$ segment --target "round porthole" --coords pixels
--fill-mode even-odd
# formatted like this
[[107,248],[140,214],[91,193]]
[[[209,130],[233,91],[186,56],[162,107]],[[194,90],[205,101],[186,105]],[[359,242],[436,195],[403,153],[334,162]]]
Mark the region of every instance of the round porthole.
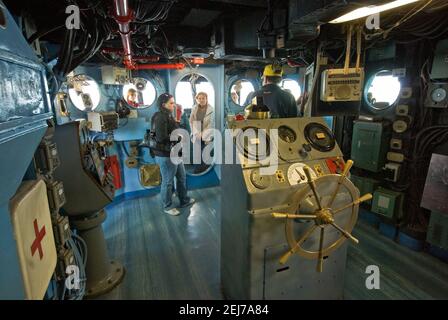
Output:
[[201,92],[206,93],[207,97],[207,102],[214,108],[215,96],[215,91],[212,83],[208,79],[201,75],[197,74],[187,74],[179,80],[176,86],[175,91],[175,99],[176,103],[181,104],[185,111],[191,110],[196,103],[196,95]]
[[299,84],[296,80],[290,79],[283,79],[281,83],[281,87],[286,91],[290,92],[294,97],[296,101],[300,98],[301,94],[301,89]]
[[0,27],[4,29],[6,28],[6,17],[5,10],[0,4]]
[[245,106],[251,102],[246,100],[250,94],[255,91],[253,84],[248,80],[244,79],[240,79],[240,80],[235,81],[231,87],[230,92],[230,97],[232,102],[239,106]]
[[70,99],[74,106],[81,111],[91,111],[95,110],[98,106],[100,101],[101,96],[99,87],[95,80],[90,77],[86,75],[77,75],[68,79],[68,91]]
[[152,82],[147,80],[143,78],[133,78],[130,83],[123,86],[123,97],[126,102],[130,106],[134,108],[142,109],[150,107],[154,102],[156,98],[156,90]]
[[[180,127],[186,129],[191,136],[194,133],[199,133],[200,127],[197,126],[198,122],[193,123],[193,128],[189,120],[196,104],[209,105],[213,108],[215,104],[215,91],[212,82],[208,80],[205,76],[195,73],[184,75],[177,83],[175,90],[175,100],[179,107],[180,112],[176,115],[180,122]],[[198,176],[205,175],[213,169],[214,163],[214,157],[213,142],[205,143],[201,143],[201,139],[190,139],[190,160],[189,164],[185,164],[186,173],[191,176]],[[200,151],[202,155],[206,155],[208,159],[200,159],[199,163],[193,154],[195,149]],[[206,113],[201,116],[205,117],[209,110],[207,106]],[[213,111],[212,117],[216,117]]]
[[364,94],[365,95],[365,99],[370,108],[377,111],[381,111],[386,109],[396,103],[399,97],[401,88],[401,84],[398,77],[393,75],[390,70],[382,70],[375,74],[367,81]]

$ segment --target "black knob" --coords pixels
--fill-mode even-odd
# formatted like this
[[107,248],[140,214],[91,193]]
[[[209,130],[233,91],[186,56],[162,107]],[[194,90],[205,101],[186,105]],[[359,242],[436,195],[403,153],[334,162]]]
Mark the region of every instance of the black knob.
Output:
[[302,148],[302,149],[299,150],[299,153],[301,157],[305,158],[309,155],[308,154],[306,150]]
[[303,144],[303,149],[307,152],[311,152],[312,150],[311,146],[308,144]]

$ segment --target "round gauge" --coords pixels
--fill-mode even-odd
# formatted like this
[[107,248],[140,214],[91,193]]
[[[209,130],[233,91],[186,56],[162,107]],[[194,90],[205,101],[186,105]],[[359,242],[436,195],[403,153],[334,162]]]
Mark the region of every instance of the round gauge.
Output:
[[[296,163],[291,165],[288,169],[287,176],[289,182],[291,186],[296,185],[301,183],[305,183],[308,181],[306,176],[304,170],[303,170],[306,165],[302,163]],[[317,178],[317,176],[313,170],[311,168],[310,172],[313,179]]]
[[270,155],[270,140],[269,136],[266,132],[266,130],[261,130],[255,127],[247,127],[242,129],[242,132],[239,133],[236,138],[236,143],[237,147],[241,153],[243,153],[244,157],[249,159],[259,161],[268,158]]
[[290,127],[282,125],[278,129],[278,135],[280,139],[288,143],[292,143],[295,142],[297,137],[295,132]]
[[261,189],[265,189],[269,187],[271,183],[271,176],[267,175],[261,175],[259,169],[255,169],[251,171],[250,178],[251,182],[256,188]]
[[311,146],[318,150],[322,152],[327,152],[333,150],[335,146],[335,139],[332,133],[327,127],[322,124],[313,122],[314,123],[310,123],[306,126],[304,131],[306,140],[311,144]]
[[447,93],[445,89],[443,88],[438,88],[434,90],[433,90],[431,94],[431,97],[434,102],[442,102],[447,97]]

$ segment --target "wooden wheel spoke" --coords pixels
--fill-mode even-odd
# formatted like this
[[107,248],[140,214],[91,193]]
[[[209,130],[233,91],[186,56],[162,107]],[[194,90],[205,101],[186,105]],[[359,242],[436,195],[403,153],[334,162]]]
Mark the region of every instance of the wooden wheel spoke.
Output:
[[308,220],[315,219],[318,217],[315,215],[307,215],[295,214],[277,213],[273,213],[271,214],[274,218],[278,218],[295,219],[303,219]]
[[311,175],[310,168],[305,166],[303,169],[308,180],[308,183],[311,189],[316,200],[317,205],[319,210],[322,210],[322,206],[320,202],[320,198],[317,192],[317,189],[314,181]]
[[362,202],[367,201],[371,199],[372,199],[372,194],[368,193],[358,199],[343,207],[332,211],[333,215],[337,215],[336,214],[341,212],[348,208],[352,207],[361,203]]
[[322,272],[323,270],[323,252],[324,234],[325,230],[324,227],[321,227],[320,237],[319,244],[318,262],[317,267],[317,272]]
[[350,233],[343,229],[333,222],[331,225],[344,235],[347,239],[349,239],[355,243],[358,244],[359,242],[359,240],[352,236]]
[[330,199],[330,200],[327,205],[328,208],[331,208],[332,205],[342,184],[353,164],[353,161],[349,159],[345,165],[344,170],[340,177],[339,177],[337,186]]
[[296,245],[283,255],[280,259],[280,264],[285,264],[292,254],[296,253],[300,246],[312,233],[318,226],[316,225],[314,225],[308,229],[301,238],[297,241]]

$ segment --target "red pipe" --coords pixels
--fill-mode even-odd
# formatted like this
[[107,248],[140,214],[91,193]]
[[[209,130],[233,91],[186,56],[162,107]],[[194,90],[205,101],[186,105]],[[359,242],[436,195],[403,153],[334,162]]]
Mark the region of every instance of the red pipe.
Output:
[[185,68],[185,64],[181,63],[169,63],[165,64],[149,64],[135,65],[134,69],[139,70],[145,70],[149,69],[156,70],[171,69],[175,69],[180,70]]
[[167,64],[145,64],[139,65],[135,64],[135,60],[145,60],[153,62],[159,61],[159,56],[150,56],[134,57],[132,56],[131,37],[131,28],[130,23],[133,21],[134,17],[133,11],[128,6],[128,0],[114,0],[114,17],[119,27],[119,31],[124,49],[110,48],[104,48],[103,51],[108,52],[121,52],[123,55],[123,63],[127,69],[136,70],[143,70],[150,69],[154,70],[171,69],[175,69],[179,70],[185,68],[185,64],[181,63]]
[[144,60],[152,62],[158,62],[160,58],[159,56],[136,56],[132,58],[134,59],[133,60],[139,61]]
[[135,67],[132,57],[132,51],[130,35],[131,31],[130,23],[133,19],[133,12],[128,6],[128,0],[114,0],[114,17],[119,27],[119,31],[123,45],[124,63],[127,68],[132,69]]

